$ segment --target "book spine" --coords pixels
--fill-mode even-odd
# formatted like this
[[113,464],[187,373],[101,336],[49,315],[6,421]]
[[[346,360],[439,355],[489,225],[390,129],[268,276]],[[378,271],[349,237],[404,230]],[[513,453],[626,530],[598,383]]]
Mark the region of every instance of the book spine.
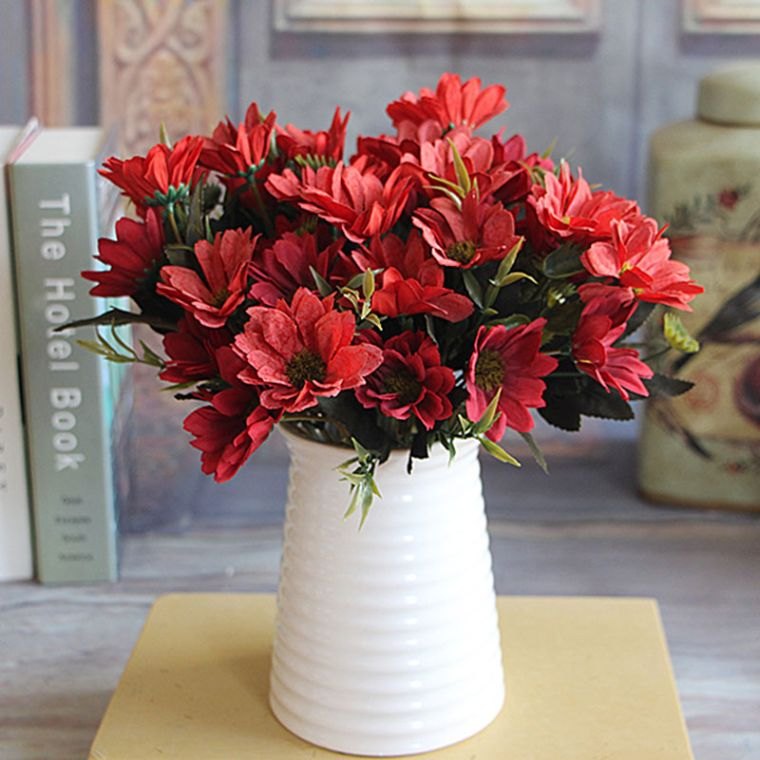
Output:
[[36,537],[38,579],[44,583],[91,582],[116,579],[117,571],[116,527],[110,447],[111,402],[106,362],[77,344],[74,329],[56,330],[74,319],[96,315],[101,305],[88,295],[89,284],[79,274],[90,266],[97,247],[98,213],[95,162],[77,164],[16,164],[11,167],[11,188],[21,335],[22,370],[27,422],[27,442]]
[[33,573],[33,560],[30,515],[30,508],[22,418],[21,393],[18,368],[18,350],[9,222],[9,214],[4,175],[0,180],[0,356],[4,358],[0,365],[0,581],[30,579]]

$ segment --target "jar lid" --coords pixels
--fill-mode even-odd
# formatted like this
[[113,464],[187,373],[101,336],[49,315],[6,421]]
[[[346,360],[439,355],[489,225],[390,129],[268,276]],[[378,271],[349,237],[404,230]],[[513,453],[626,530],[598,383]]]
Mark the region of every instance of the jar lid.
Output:
[[698,98],[698,116],[705,120],[718,123],[742,126],[760,126],[760,63],[749,63],[735,66],[717,71],[700,80]]

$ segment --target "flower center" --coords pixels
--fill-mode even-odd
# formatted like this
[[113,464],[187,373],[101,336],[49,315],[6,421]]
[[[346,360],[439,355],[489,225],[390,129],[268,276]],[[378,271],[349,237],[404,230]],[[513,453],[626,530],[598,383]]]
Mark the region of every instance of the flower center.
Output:
[[446,252],[448,258],[459,263],[465,264],[470,262],[476,254],[476,247],[474,243],[470,241],[459,241],[449,246]]
[[319,382],[323,381],[326,373],[326,364],[320,356],[306,349],[304,349],[290,359],[286,367],[286,373],[291,383],[298,388],[302,388],[307,381],[314,381]]
[[416,401],[419,397],[421,389],[421,385],[417,379],[407,372],[399,371],[386,376],[384,380],[384,388],[385,392],[396,394],[401,404],[410,404]]
[[504,368],[500,354],[494,350],[484,350],[479,354],[475,368],[475,382],[477,386],[487,392],[491,392],[495,391],[502,386],[504,377]]
[[214,307],[219,308],[224,305],[230,295],[228,288],[223,288],[218,291],[212,295],[211,303]]

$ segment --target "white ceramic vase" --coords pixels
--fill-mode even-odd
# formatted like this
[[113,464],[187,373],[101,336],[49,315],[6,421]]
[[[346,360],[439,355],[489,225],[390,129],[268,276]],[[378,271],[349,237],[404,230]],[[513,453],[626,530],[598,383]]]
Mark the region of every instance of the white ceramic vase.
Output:
[[437,446],[428,460],[415,460],[413,475],[406,473],[407,452],[395,452],[376,472],[382,499],[377,498],[361,531],[357,514],[344,520],[349,488],[334,469],[350,456],[350,451],[285,434],[291,455],[290,476],[271,676],[270,705],[279,721],[302,739],[332,750],[360,755],[391,756],[430,751],[470,737],[495,719],[504,701],[504,685],[494,587],[476,442],[462,442],[450,467],[446,450]]

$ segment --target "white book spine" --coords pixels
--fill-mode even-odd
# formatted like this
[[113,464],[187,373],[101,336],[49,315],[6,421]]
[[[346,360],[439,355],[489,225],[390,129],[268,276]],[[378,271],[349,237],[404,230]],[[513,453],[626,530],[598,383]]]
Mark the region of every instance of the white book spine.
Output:
[[30,579],[33,574],[33,560],[30,518],[30,503],[27,476],[18,363],[18,345],[14,304],[15,297],[13,284],[8,199],[4,175],[0,184],[0,581]]

